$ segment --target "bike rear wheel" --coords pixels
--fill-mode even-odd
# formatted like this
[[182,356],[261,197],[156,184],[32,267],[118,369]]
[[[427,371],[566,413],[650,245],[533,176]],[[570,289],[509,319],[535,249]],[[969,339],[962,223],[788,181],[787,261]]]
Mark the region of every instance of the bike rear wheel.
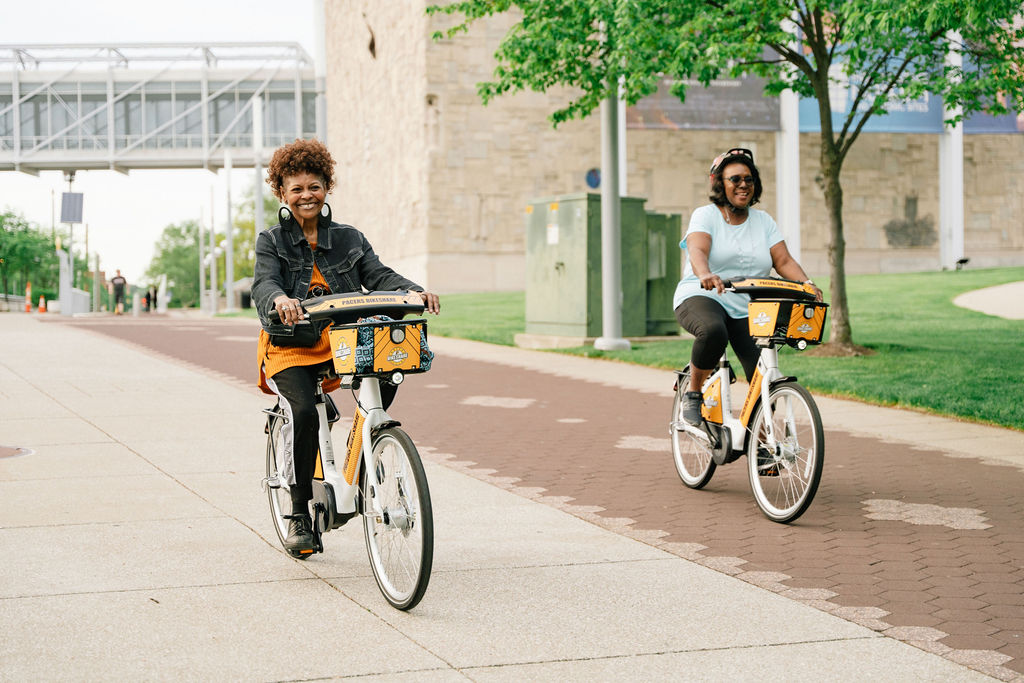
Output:
[[[265,485],[274,528],[280,541],[283,545],[287,537],[289,520],[286,516],[291,513],[291,500],[289,492],[279,472],[276,454],[283,451],[282,430],[286,418],[279,415],[270,418],[268,433],[266,453],[266,474]],[[301,559],[307,559],[312,553],[302,554],[288,551],[291,556]]]
[[678,473],[684,484],[691,488],[700,489],[708,483],[716,469],[716,464],[713,460],[709,440],[688,431],[682,415],[684,395],[687,390],[689,379],[689,374],[678,375],[678,384],[674,398],[669,429],[674,461]]
[[773,451],[766,442],[766,415],[763,404],[757,406],[750,424],[750,437],[747,451],[748,471],[751,487],[757,505],[769,519],[782,523],[793,521],[802,515],[809,507],[819,486],[824,460],[824,434],[820,414],[811,394],[802,386],[794,382],[784,382],[772,387],[769,394],[772,416],[772,424],[777,443]]
[[[361,476],[365,541],[370,562],[377,583],[386,600],[397,609],[409,610],[421,600],[426,590],[431,573],[433,552],[433,531],[432,510],[425,471],[417,451],[410,437],[401,428],[391,427],[382,430],[372,443],[376,472],[363,472]],[[376,499],[371,498],[370,476],[375,483]]]

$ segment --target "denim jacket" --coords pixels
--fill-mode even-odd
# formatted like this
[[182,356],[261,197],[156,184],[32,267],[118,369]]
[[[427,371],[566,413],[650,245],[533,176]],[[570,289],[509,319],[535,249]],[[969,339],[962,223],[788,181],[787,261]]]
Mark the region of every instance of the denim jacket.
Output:
[[332,222],[329,209],[327,215],[321,215],[318,227],[317,248],[312,250],[296,220],[285,210],[279,212],[280,223],[259,234],[256,241],[256,255],[251,295],[264,330],[273,335],[290,335],[295,332],[291,326],[270,322],[269,314],[273,309],[273,302],[281,293],[300,300],[307,298],[315,262],[327,283],[331,293],[366,291],[383,291],[402,290],[423,291],[422,287],[400,275],[381,262],[363,234],[352,226]]

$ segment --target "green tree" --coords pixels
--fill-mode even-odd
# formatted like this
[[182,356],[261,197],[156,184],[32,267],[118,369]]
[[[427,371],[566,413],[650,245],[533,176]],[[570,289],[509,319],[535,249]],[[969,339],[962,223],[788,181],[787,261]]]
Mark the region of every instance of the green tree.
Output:
[[34,294],[42,293],[51,298],[58,285],[59,267],[53,239],[39,230],[20,215],[8,210],[0,214],[0,280],[4,295],[11,293],[22,293],[27,283],[32,282]]
[[194,219],[174,224],[168,225],[164,230],[154,249],[155,255],[146,271],[145,278],[153,282],[158,281],[161,275],[167,275],[168,282],[172,282],[170,306],[196,307],[199,303],[199,254],[198,247],[199,225]]
[[[1024,111],[1024,29],[1021,0],[910,0],[894,3],[884,0],[458,0],[448,5],[428,7],[428,13],[461,14],[460,22],[434,38],[452,38],[480,18],[515,9],[521,18],[498,45],[494,80],[477,85],[483,103],[503,94],[528,89],[542,92],[556,86],[570,86],[576,93],[567,105],[551,114],[554,124],[590,114],[602,100],[614,97],[619,83],[629,104],[655,91],[658,81],[666,76],[675,80],[674,94],[685,100],[685,79],[696,79],[705,86],[721,75],[755,74],[767,78],[766,94],[774,96],[787,89],[817,100],[821,126],[820,168],[830,222],[829,255],[832,293],[831,344],[841,352],[854,351],[845,284],[845,243],[842,218],[843,198],[840,174],[846,156],[870,118],[884,113],[887,104],[917,99],[925,93],[941,96],[948,107],[960,109],[950,122],[975,111],[1005,113],[1007,98],[1018,111]],[[839,81],[850,84],[853,104],[849,113],[833,112],[828,94],[829,84]]]
[[[253,276],[255,249],[254,188],[250,187],[244,194],[241,202],[235,209],[233,224],[235,228],[233,244],[234,248],[234,270],[236,278],[249,277]],[[268,190],[264,189],[263,201],[264,209],[264,226],[268,228],[278,223],[278,210],[281,204]]]

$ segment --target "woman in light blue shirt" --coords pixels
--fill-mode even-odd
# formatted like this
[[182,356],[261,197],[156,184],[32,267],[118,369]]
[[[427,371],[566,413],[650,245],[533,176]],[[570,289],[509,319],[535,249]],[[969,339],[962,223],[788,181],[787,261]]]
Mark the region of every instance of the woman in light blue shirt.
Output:
[[[690,384],[686,391],[683,412],[684,419],[695,426],[701,423],[701,386],[713,371],[727,344],[731,344],[743,367],[748,381],[752,378],[760,351],[749,334],[747,320],[748,295],[724,291],[723,279],[768,276],[773,268],[781,277],[813,284],[799,264],[792,257],[775,222],[767,212],[751,208],[760,200],[763,186],[750,149],[734,148],[716,157],[710,169],[711,191],[709,197],[712,203],[694,210],[681,247],[687,250],[688,258],[683,277],[676,289],[673,304],[679,325],[695,336],[690,363]],[[821,300],[821,291],[817,289],[817,298]]]

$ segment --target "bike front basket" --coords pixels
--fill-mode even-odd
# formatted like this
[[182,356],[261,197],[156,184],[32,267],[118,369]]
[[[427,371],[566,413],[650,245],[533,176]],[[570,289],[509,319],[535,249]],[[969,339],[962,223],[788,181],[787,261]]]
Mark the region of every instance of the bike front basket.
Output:
[[427,323],[425,319],[395,320],[383,316],[361,322],[334,326],[329,331],[334,369],[340,375],[369,376],[389,376],[398,370],[405,374],[426,372],[430,367],[433,356],[427,344]]
[[822,302],[795,301],[791,299],[759,299],[748,303],[748,325],[751,336],[762,345],[770,341],[794,345],[800,341],[810,344],[817,344],[821,342],[828,305]]

